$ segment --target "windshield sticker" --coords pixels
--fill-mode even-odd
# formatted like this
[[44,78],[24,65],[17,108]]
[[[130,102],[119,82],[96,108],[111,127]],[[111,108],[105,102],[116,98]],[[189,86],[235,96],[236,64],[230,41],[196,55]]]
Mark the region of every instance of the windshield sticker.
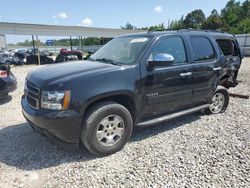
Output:
[[129,42],[132,43],[142,43],[148,41],[148,38],[135,38],[137,39],[133,39]]

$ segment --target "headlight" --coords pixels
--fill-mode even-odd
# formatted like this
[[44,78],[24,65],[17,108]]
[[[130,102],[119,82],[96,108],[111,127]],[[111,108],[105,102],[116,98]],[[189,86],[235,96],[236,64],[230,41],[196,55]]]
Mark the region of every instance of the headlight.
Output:
[[42,92],[41,103],[41,108],[56,110],[63,110],[68,109],[70,102],[71,96],[71,92],[68,90],[64,91],[44,91]]

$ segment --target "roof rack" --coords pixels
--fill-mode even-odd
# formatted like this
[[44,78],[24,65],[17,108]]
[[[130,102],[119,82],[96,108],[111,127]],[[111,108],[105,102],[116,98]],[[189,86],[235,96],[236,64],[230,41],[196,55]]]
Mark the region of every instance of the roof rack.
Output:
[[147,33],[157,32],[166,31],[171,31],[166,29],[162,30],[157,30],[149,28]]
[[226,33],[226,32],[218,30],[207,30],[197,29],[189,28],[187,29],[182,29],[178,30],[178,32],[187,31],[196,31],[207,32],[220,33]]
[[227,33],[227,32],[219,30],[206,30],[198,29],[189,28],[185,29],[173,30],[166,29],[162,30],[159,30],[149,29],[147,33],[157,32],[172,31],[183,32],[187,31],[185,32],[190,32],[194,31],[195,33],[195,31],[200,32],[207,32],[216,33],[220,33],[224,34]]

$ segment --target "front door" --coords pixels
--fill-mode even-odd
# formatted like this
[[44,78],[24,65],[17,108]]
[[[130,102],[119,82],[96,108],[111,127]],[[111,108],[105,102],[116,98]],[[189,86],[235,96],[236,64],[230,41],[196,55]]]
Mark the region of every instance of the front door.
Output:
[[186,50],[183,40],[181,36],[169,36],[161,38],[152,50],[149,56],[149,60],[157,54],[171,54],[174,58],[174,62],[172,65],[165,67],[156,67],[152,70],[144,70],[146,66],[142,66],[142,78],[144,86],[142,90],[143,100],[143,115],[142,119],[148,119],[165,114],[184,109],[186,107],[192,103],[192,65],[188,61]]

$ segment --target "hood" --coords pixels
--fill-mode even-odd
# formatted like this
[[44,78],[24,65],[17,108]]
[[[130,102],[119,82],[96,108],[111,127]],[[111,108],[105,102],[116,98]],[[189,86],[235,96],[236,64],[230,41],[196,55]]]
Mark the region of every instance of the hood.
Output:
[[28,80],[39,87],[40,87],[45,84],[51,83],[55,81],[57,82],[60,81],[60,82],[72,79],[72,78],[81,76],[82,77],[98,74],[102,72],[105,72],[119,69],[121,67],[113,65],[104,63],[88,61],[75,61],[77,62],[58,63],[60,64],[49,65],[47,66],[34,71],[28,74],[27,79]]

